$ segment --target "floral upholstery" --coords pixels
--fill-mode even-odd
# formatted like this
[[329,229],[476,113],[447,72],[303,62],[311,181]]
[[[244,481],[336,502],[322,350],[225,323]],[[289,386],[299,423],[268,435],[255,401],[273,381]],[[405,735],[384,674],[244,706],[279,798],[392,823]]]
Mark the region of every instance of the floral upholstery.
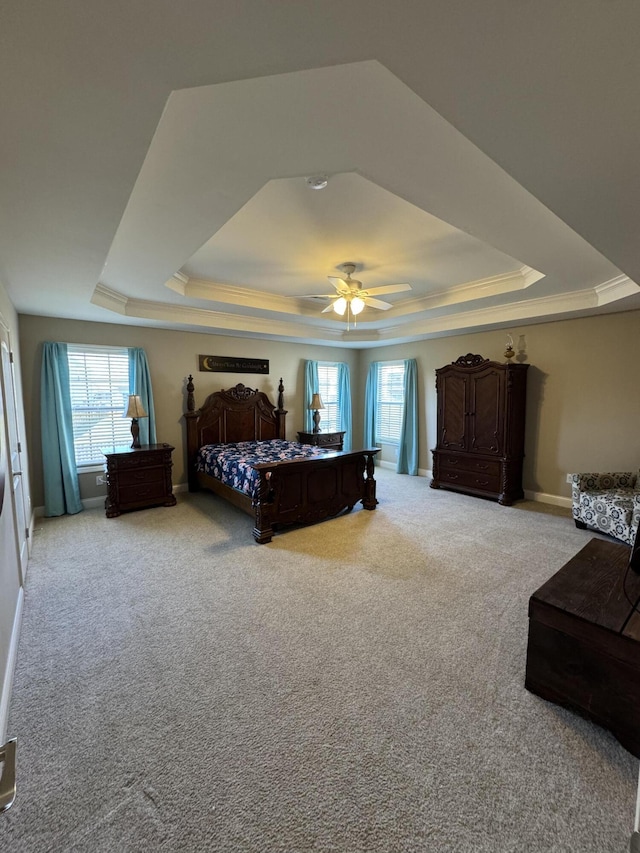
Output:
[[635,472],[618,472],[614,473],[585,473],[572,475],[572,513],[576,526],[589,528],[614,537],[628,544],[632,544],[640,523],[640,478]]

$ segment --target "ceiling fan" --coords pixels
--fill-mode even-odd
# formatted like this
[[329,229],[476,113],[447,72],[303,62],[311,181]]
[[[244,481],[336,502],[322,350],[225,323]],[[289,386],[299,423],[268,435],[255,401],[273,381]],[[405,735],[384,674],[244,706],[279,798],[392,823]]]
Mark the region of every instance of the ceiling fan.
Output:
[[323,309],[322,313],[326,313],[332,310],[341,316],[346,313],[348,323],[351,315],[355,318],[363,311],[366,306],[382,310],[389,310],[393,305],[372,296],[412,290],[408,283],[393,284],[366,289],[362,287],[362,281],[350,278],[356,267],[355,263],[347,262],[340,265],[346,274],[346,278],[327,276],[337,292],[330,294],[316,294],[317,297],[330,298],[334,300],[330,305]]

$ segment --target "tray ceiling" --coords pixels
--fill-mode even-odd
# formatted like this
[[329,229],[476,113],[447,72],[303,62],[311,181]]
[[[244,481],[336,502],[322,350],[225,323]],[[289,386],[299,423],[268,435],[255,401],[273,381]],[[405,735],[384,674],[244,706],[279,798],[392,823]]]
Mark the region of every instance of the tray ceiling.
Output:
[[[417,55],[398,63],[392,45],[378,43],[379,60],[349,53],[321,27],[325,62],[301,69],[295,56],[268,66],[283,32],[266,41],[256,60],[227,57],[226,69],[205,63],[197,85],[181,85],[194,77],[178,73],[191,62],[171,56],[165,76],[172,86],[153,76],[153,86],[142,85],[157,68],[156,45],[140,35],[137,64],[127,84],[114,64],[106,63],[101,90],[93,76],[84,88],[70,72],[89,60],[44,47],[35,68],[12,68],[17,89],[28,95],[22,114],[25,125],[37,98],[25,84],[50,72],[66,94],[45,117],[49,149],[37,135],[22,149],[11,148],[12,134],[6,139],[9,194],[17,204],[2,245],[3,278],[18,311],[360,347],[640,306],[640,290],[630,275],[640,271],[630,260],[626,242],[615,243],[606,215],[600,229],[553,186],[547,173],[559,165],[535,133],[519,160],[516,116],[495,110],[496,91],[487,89],[486,112],[478,119],[482,104],[451,100],[460,85],[456,78],[432,80],[432,105],[419,84],[422,58]],[[340,264],[351,261],[366,288],[407,281],[412,290],[384,297],[393,307],[385,312],[366,307],[354,329],[335,313],[320,313],[330,300],[312,296],[331,291],[327,275],[342,275]],[[81,142],[88,122],[98,122],[111,143],[96,151],[81,144],[65,153],[64,141],[74,129]],[[35,191],[19,201],[20,176],[27,167],[55,163],[60,172],[49,172],[39,186],[25,176],[22,188]],[[69,48],[89,26],[74,20],[63,41]],[[90,183],[100,165],[94,154],[102,157],[101,210]],[[605,192],[598,160],[592,160],[594,191]],[[519,71],[509,83],[536,108],[538,96],[518,87]],[[329,178],[325,190],[310,189],[308,179],[319,174]],[[116,107],[125,123],[112,131],[106,120]],[[491,109],[502,134],[497,139],[486,129]],[[564,194],[586,194],[568,174]],[[93,30],[94,46],[107,48],[109,37]],[[553,105],[558,83],[550,80],[544,94]],[[534,163],[544,178],[526,182]],[[534,194],[544,184],[547,204]],[[127,139],[141,161],[126,153]],[[32,206],[28,224],[20,208]],[[487,86],[492,68],[482,66]],[[143,124],[153,132],[144,143]],[[505,105],[514,94],[504,89]]]

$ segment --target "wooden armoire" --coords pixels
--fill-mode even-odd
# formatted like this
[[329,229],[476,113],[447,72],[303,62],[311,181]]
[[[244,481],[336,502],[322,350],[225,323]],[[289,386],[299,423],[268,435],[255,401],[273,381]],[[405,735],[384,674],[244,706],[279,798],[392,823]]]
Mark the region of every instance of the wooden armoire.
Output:
[[523,463],[527,364],[498,363],[470,353],[436,371],[437,413],[437,445],[433,452],[433,488],[445,488],[496,500],[506,506],[523,497],[522,468]]

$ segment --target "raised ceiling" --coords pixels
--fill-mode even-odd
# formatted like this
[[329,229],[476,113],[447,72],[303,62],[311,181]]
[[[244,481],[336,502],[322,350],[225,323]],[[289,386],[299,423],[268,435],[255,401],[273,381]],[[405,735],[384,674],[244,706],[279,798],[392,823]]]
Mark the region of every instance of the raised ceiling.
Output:
[[[505,2],[499,20],[472,3],[376,4],[376,17],[368,3],[231,4],[194,2],[183,8],[146,1],[94,7],[72,2],[36,12],[16,3],[3,33],[4,98],[2,232],[0,236],[0,273],[19,312],[363,347],[478,329],[517,326],[540,320],[640,307],[640,257],[635,236],[639,217],[637,154],[639,61],[628,27],[640,23],[636,4],[581,4],[579,21],[556,2],[545,11]],[[388,295],[389,311],[366,308],[354,329],[336,314],[320,312],[330,302],[312,295],[332,291],[327,278],[350,260],[366,288],[409,281],[412,291]],[[326,189],[309,189],[308,177],[327,175]]]

